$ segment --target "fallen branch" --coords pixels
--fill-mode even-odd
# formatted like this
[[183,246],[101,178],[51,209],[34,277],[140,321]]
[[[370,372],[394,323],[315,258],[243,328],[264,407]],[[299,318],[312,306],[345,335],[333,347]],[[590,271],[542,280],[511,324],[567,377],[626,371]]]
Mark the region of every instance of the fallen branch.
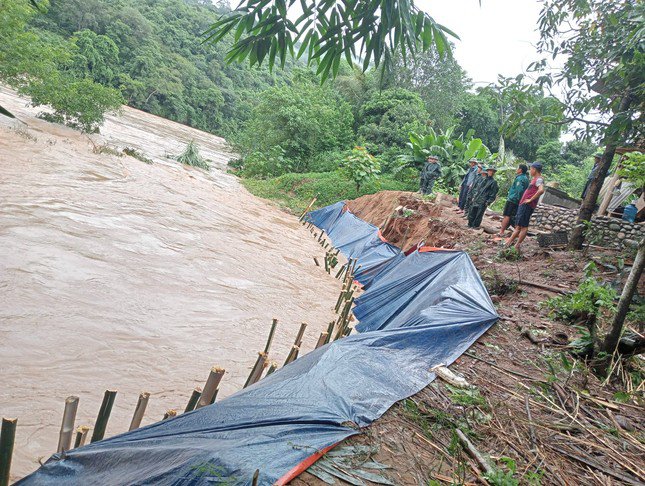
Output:
[[572,293],[570,291],[559,288],[544,284],[523,280],[519,280],[515,282],[519,285],[522,285],[534,287],[550,291],[555,293],[566,294]]
[[586,465],[613,477],[626,483],[638,486],[643,484],[639,480],[618,471],[608,468],[592,459],[587,457],[572,453],[564,449],[559,448],[548,443],[548,447],[549,447],[557,452]]
[[479,465],[484,469],[485,473],[491,473],[495,471],[488,461],[477,449],[472,443],[460,429],[454,429],[460,441],[464,447],[471,457],[476,460]]

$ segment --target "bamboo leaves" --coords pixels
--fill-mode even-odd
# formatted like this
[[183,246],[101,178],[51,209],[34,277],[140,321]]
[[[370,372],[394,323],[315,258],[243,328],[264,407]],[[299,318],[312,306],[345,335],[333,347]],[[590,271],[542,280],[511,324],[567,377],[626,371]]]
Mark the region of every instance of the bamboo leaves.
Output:
[[[363,71],[371,65],[389,68],[395,51],[400,51],[403,59],[410,55],[414,56],[420,48],[423,52],[434,46],[440,56],[449,55],[451,51],[447,36],[458,38],[452,31],[435,22],[433,18],[417,8],[412,0],[261,0],[243,0],[237,9],[225,15],[206,32],[208,42],[216,43],[232,32],[234,41],[226,56],[228,62],[241,62],[248,58],[251,65],[261,65],[268,56],[269,69],[273,69],[277,57],[284,68],[287,56],[299,58],[307,52],[309,64],[315,64],[323,82],[330,76],[337,77],[342,58],[349,64],[362,61]],[[289,14],[290,10],[303,10],[299,16]]]

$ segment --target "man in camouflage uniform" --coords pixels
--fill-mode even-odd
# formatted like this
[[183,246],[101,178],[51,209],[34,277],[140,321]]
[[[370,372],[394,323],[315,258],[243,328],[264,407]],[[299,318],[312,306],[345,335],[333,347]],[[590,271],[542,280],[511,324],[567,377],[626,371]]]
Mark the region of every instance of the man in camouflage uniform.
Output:
[[479,228],[486,209],[495,199],[499,189],[497,181],[493,178],[496,172],[496,167],[489,166],[486,170],[487,176],[477,188],[473,195],[472,202],[468,215],[468,226],[472,228]]
[[428,157],[424,167],[421,173],[420,188],[420,192],[424,195],[432,194],[433,187],[436,179],[441,177],[441,166],[436,156],[430,155]]

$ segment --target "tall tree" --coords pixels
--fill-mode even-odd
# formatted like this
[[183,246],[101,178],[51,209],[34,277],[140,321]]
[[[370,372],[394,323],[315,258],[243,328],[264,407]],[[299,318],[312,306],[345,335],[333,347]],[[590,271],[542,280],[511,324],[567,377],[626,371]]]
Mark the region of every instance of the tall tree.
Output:
[[430,118],[434,127],[444,130],[455,124],[455,116],[462,107],[466,97],[467,90],[470,86],[470,80],[465,72],[453,57],[440,56],[435,49],[430,49],[425,52],[417,54],[413,59],[404,61],[400,53],[395,56],[391,70],[385,75],[382,83],[384,87],[397,88],[405,88],[418,93],[424,102]]

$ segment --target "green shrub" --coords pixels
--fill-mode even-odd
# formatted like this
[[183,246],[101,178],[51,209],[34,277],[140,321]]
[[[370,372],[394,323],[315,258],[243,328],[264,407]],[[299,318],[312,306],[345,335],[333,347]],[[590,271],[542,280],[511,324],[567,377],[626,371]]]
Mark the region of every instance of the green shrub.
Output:
[[199,149],[197,145],[192,139],[187,145],[183,153],[176,157],[176,160],[181,163],[184,164],[200,168],[208,171],[210,168],[210,164],[199,153]]
[[349,153],[349,151],[333,150],[314,155],[307,164],[307,172],[330,172],[338,170],[342,163]]
[[279,146],[275,146],[263,152],[258,151],[252,153],[243,159],[241,166],[241,174],[246,177],[259,178],[275,177],[287,173],[291,171],[292,165],[290,161],[285,156],[285,151]]
[[573,321],[580,318],[587,320],[598,317],[604,311],[609,311],[613,312],[615,308],[614,302],[617,297],[617,292],[610,286],[602,283],[592,276],[595,269],[595,264],[591,263],[586,266],[586,277],[579,286],[577,291],[569,294],[549,299],[546,304],[558,319],[566,321]]
[[317,197],[316,207],[322,207],[343,200],[354,199],[363,195],[376,193],[381,190],[414,191],[418,190],[418,184],[411,185],[395,180],[388,176],[381,177],[378,184],[371,182],[361,186],[359,192],[353,182],[345,178],[338,172],[325,172],[323,173],[289,173],[276,178],[263,180],[255,179],[242,179],[242,183],[250,192],[259,197],[273,200],[295,213],[302,212],[313,198]]
[[32,105],[37,106],[50,106],[54,112],[44,112],[39,115],[50,122],[61,123],[87,133],[96,133],[104,120],[105,113],[118,109],[124,100],[118,90],[100,85],[89,79],[76,79],[61,73],[55,72],[47,78],[32,82],[29,86],[22,88],[21,92],[30,96]]
[[373,156],[363,147],[355,147],[350,154],[346,157],[341,166],[342,173],[356,184],[356,190],[360,192],[360,187],[367,183],[378,180],[380,172],[380,166],[378,160]]
[[252,111],[249,121],[236,139],[237,150],[244,156],[256,153],[266,154],[274,147],[280,146],[284,151],[283,156],[290,161],[292,172],[306,172],[310,160],[319,154],[351,147],[354,138],[353,127],[353,117],[350,105],[344,101],[327,85],[321,86],[311,71],[295,71],[293,84],[274,87],[262,92],[257,104]]

